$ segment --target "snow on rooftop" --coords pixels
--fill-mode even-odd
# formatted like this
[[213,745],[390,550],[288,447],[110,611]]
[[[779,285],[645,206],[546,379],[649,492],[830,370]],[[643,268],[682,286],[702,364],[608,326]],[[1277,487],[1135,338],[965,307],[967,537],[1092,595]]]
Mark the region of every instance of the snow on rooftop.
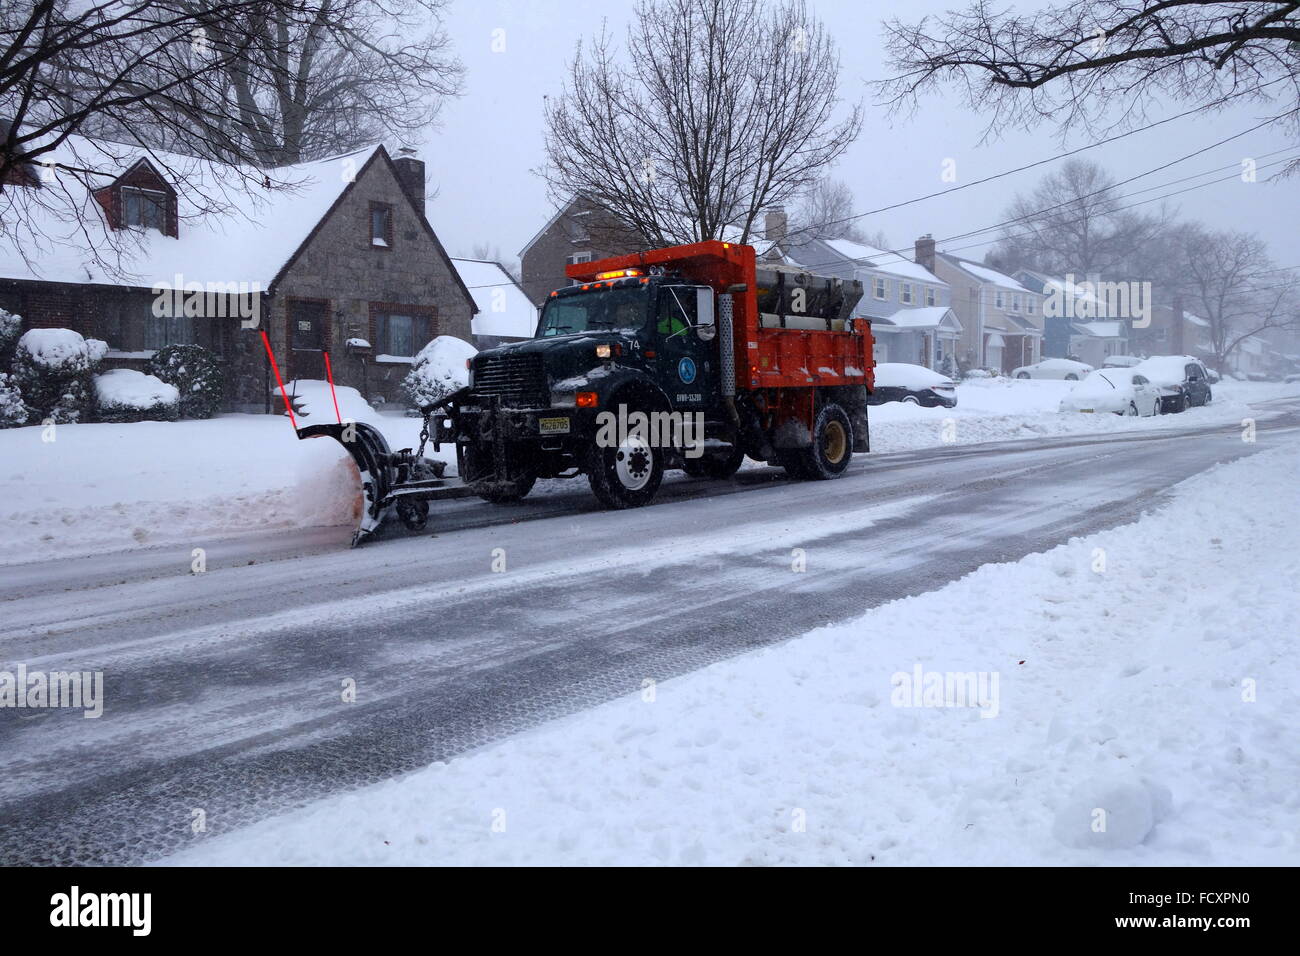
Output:
[[488,261],[453,257],[452,262],[474,300],[478,310],[472,321],[472,333],[478,335],[523,338],[532,338],[537,328],[537,311],[535,306],[499,263]]
[[923,266],[910,260],[895,252],[844,239],[821,239],[820,241],[841,256],[875,268],[919,282],[934,285],[946,285]]
[[1074,322],[1072,327],[1092,337],[1111,338],[1124,337],[1124,323],[1120,321],[1096,321],[1092,322]]
[[1032,294],[1030,290],[1026,288],[1012,278],[994,270],[956,257],[952,257],[958,266],[983,282],[991,284],[1008,289]]
[[911,309],[902,309],[887,317],[872,318],[873,328],[878,324],[882,326],[882,331],[887,330],[889,326],[910,329],[924,329],[937,328],[950,311],[949,307],[936,306]]
[[[0,204],[0,217],[22,223],[17,233],[0,237],[0,278],[82,283],[127,284],[142,287],[174,283],[178,274],[187,282],[256,282],[264,291],[378,147],[372,146],[339,156],[266,172],[236,167],[217,167],[194,158],[73,136],[44,159],[87,172],[54,169],[43,171],[52,180],[38,190],[27,187],[6,190]],[[91,191],[107,185],[146,158],[177,192],[179,237],[172,238],[152,229],[110,230]],[[5,210],[9,203],[23,204],[21,213]],[[208,202],[220,207],[207,212],[197,204]],[[269,174],[271,187],[262,184]]]

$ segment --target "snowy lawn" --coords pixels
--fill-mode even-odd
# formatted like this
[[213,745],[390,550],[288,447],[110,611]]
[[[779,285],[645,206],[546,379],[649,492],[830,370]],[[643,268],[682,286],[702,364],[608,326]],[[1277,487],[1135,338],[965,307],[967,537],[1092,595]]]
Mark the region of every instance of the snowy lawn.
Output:
[[[1219,467],[1180,485],[1172,502],[1137,522],[1007,564],[988,565],[938,591],[886,604],[857,619],[681,677],[416,774],[324,801],[199,845],[167,861],[179,864],[1004,864],[1223,865],[1300,863],[1300,668],[1295,651],[1300,583],[1300,449],[1290,446]],[[963,706],[932,706],[928,675],[986,674],[981,692]],[[920,672],[916,696],[904,684]]]
[[[359,498],[355,466],[338,443],[328,439],[298,441],[286,416],[226,415],[206,421],[57,425],[52,436],[39,425],[0,431],[0,565],[162,544],[203,545],[205,536],[222,537],[279,528],[354,524]],[[417,446],[421,420],[370,412],[365,419],[379,425],[394,448]],[[303,421],[334,420],[333,402],[326,400],[327,410]]]
[[[1248,403],[1300,394],[1300,384],[1222,382],[1213,386],[1214,401],[1208,406],[1180,413],[1146,418],[1128,418],[1107,414],[1059,413],[1059,401],[1078,383],[1052,380],[1015,380],[1004,379],[968,380],[957,385],[958,404],[955,409],[925,408],[895,402],[869,408],[872,451],[891,452],[951,443],[962,444],[1086,433],[1126,432],[1156,428],[1182,428],[1218,422],[1236,422],[1253,415]],[[945,431],[948,419],[953,425]]]

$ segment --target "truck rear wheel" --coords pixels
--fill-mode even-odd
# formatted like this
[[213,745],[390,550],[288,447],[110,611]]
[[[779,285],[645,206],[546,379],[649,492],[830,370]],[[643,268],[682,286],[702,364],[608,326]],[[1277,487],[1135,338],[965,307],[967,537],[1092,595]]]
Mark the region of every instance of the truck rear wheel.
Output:
[[829,403],[822,406],[815,418],[812,441],[809,447],[785,453],[792,459],[788,465],[783,455],[782,464],[793,477],[817,480],[828,480],[839,476],[846,470],[852,458],[853,430],[847,413],[837,404]]
[[588,471],[589,482],[594,495],[605,506],[612,509],[624,509],[647,505],[656,494],[663,477],[663,449],[656,448],[639,436],[630,434],[616,447],[593,446]]

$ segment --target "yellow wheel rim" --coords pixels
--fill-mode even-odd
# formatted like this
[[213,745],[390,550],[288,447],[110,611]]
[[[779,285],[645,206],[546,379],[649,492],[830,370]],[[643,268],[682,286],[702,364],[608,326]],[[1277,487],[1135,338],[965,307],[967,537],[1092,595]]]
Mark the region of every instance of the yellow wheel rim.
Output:
[[832,464],[838,464],[844,457],[847,450],[847,436],[843,425],[837,421],[831,421],[826,424],[823,433],[823,449],[826,460]]

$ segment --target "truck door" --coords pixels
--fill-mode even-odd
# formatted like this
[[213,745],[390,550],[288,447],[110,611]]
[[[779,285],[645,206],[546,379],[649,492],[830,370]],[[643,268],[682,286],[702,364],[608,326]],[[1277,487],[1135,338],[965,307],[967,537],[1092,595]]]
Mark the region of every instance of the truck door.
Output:
[[[660,288],[655,320],[658,343],[658,363],[660,384],[677,409],[702,409],[711,404],[715,397],[717,372],[714,357],[714,339],[711,315],[700,316],[699,298],[706,295],[711,304],[713,293],[707,286],[669,285]],[[701,317],[707,322],[703,338],[700,333]]]

